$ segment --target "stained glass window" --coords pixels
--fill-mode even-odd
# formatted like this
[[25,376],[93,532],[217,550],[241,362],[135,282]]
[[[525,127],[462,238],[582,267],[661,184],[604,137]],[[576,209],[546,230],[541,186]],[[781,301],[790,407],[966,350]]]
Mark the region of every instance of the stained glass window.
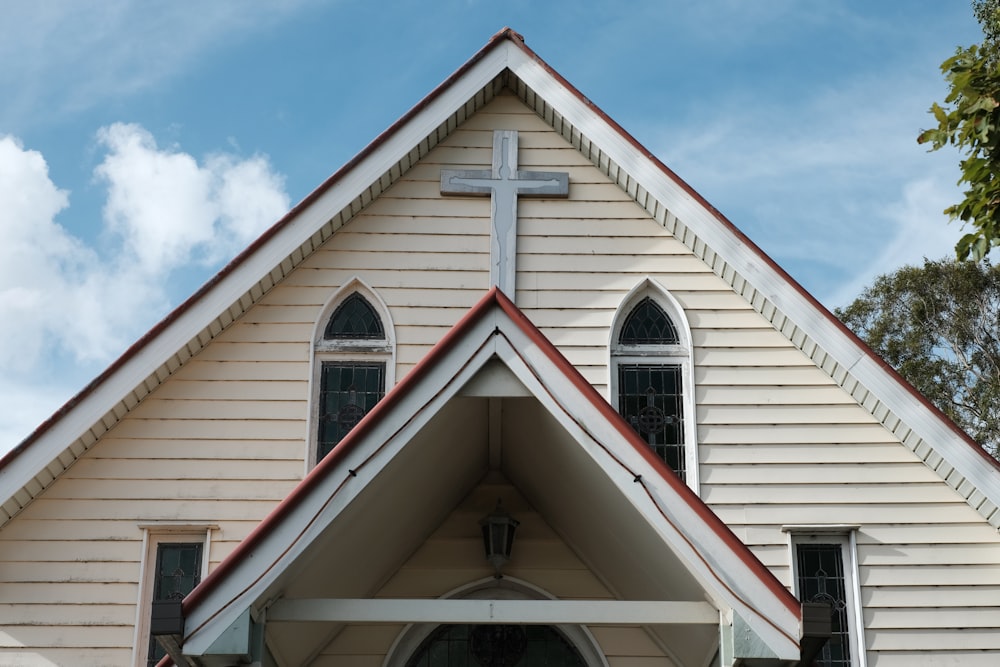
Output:
[[636,305],[626,318],[619,336],[619,343],[624,345],[677,344],[679,340],[677,331],[673,323],[661,307],[651,297],[646,297]]
[[386,380],[386,333],[381,319],[371,303],[358,292],[354,292],[341,302],[330,318],[324,331],[324,352],[336,354],[337,359],[323,360],[320,365],[318,407],[317,461],[326,456],[334,447],[374,406],[384,396]]
[[370,303],[359,294],[355,292],[342,302],[334,312],[329,321],[324,334],[324,339],[349,339],[378,340],[386,338],[381,320]]
[[683,392],[681,368],[677,365],[655,365],[619,363],[618,368],[618,386],[619,412],[660,457],[684,480],[686,470],[684,451]]
[[838,544],[825,544],[801,543],[796,545],[797,573],[799,597],[802,602],[822,602],[831,606],[832,635],[824,647],[817,662],[824,667],[851,667],[850,631],[842,546]]
[[381,362],[366,363],[360,362],[322,362],[320,383],[319,410],[318,460],[326,456],[333,448],[375,405],[385,394],[385,364]]
[[405,666],[410,667],[532,667],[539,664],[548,667],[584,667],[585,663],[577,649],[557,630],[549,626],[495,625],[441,625],[427,638]]
[[683,480],[686,476],[687,464],[685,448],[684,379],[683,350],[677,328],[662,306],[650,296],[643,298],[628,312],[623,321],[613,349],[613,359],[619,412],[650,446]]
[[[160,543],[157,548],[156,562],[154,574],[154,586],[153,601],[182,600],[200,582],[203,543]],[[154,667],[166,653],[155,639],[151,637],[147,662],[148,667]]]

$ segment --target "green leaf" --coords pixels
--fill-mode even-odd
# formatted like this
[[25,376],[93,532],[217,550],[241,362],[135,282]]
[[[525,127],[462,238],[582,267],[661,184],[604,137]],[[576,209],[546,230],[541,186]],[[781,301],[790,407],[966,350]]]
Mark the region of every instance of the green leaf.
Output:
[[[995,457],[1000,447],[1000,328],[1000,268],[992,267],[989,262],[925,261],[922,267],[906,266],[891,274],[881,276],[847,307],[836,311],[837,316],[920,392]],[[971,245],[981,245],[971,233],[962,238]]]

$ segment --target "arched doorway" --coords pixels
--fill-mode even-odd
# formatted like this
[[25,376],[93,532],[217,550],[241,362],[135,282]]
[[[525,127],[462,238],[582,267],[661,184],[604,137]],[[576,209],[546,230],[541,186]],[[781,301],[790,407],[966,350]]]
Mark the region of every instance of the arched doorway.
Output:
[[521,625],[442,625],[430,633],[406,664],[406,667],[531,667],[535,666],[556,667],[585,667],[586,663],[574,645],[557,629],[551,626]]
[[[383,667],[491,667],[495,665],[505,667],[531,667],[535,665],[551,665],[555,667],[610,667],[595,639],[584,625],[460,625],[410,624],[397,636],[383,663]],[[442,596],[443,599],[557,599],[553,595],[528,582],[507,576],[500,579],[490,577],[463,585]],[[490,638],[486,631],[491,628],[517,628],[525,633],[526,652],[517,662],[498,662],[496,658],[487,658],[485,662],[479,662],[471,651],[469,644],[475,635],[477,644]],[[521,641],[510,630],[493,636],[492,642]],[[541,660],[538,656],[548,654],[555,656],[547,663]],[[496,653],[488,650],[487,655]]]

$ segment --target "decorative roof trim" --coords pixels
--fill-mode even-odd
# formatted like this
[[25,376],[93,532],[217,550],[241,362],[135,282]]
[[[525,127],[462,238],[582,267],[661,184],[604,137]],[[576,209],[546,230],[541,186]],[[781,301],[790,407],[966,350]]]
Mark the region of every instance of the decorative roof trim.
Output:
[[[334,233],[367,206],[467,118],[489,102],[506,85],[505,53],[495,48],[514,38],[506,31],[496,34],[487,46],[277,222],[189,298],[131,346],[103,372],[0,460],[0,527],[17,514],[153,390],[238,319]],[[451,85],[462,77],[470,77],[477,87],[468,97]],[[60,451],[55,451],[65,442],[72,443]]]
[[[681,481],[562,354],[501,291],[494,287],[446,334],[397,386],[393,388],[263,521],[183,601],[184,616],[195,626],[185,628],[185,640],[199,647],[213,638],[199,636],[215,627],[224,628],[273,582],[276,571],[301,555],[305,547],[297,542],[314,538],[323,528],[319,517],[328,515],[338,493],[359,493],[373,472],[361,472],[366,463],[377,464],[377,453],[397,435],[390,433],[397,423],[406,428],[429,416],[422,414],[447,399],[449,385],[455,391],[489,360],[497,358],[514,368],[506,359],[512,356],[531,374],[536,393],[572,419],[572,424],[626,472],[627,486],[633,497],[646,499],[645,511],[672,526],[683,543],[674,546],[691,553],[688,559],[705,575],[706,593],[718,598],[737,613],[759,618],[761,634],[787,646],[798,646],[799,602],[690,488]],[[698,550],[707,539],[714,550],[709,554]],[[585,403],[587,409],[571,410],[570,404]],[[608,444],[625,445],[612,452]],[[340,503],[351,503],[349,496]]]
[[238,318],[347,221],[364,208],[467,117],[507,85],[705,263],[919,457],[994,526],[1000,527],[1000,465],[905,381],[710,204],[528,48],[520,35],[507,28],[494,35],[484,48],[294,208],[181,305],[136,342],[120,358],[0,460],[0,527],[13,517],[146,396]]
[[[906,381],[736,227],[632,137],[524,46],[525,58],[512,57],[510,65],[518,96],[622,189],[741,296],[791,342],[936,473],[992,525],[1000,528],[1000,464]],[[557,79],[562,86],[551,86],[552,79]],[[663,204],[672,201],[670,210]]]

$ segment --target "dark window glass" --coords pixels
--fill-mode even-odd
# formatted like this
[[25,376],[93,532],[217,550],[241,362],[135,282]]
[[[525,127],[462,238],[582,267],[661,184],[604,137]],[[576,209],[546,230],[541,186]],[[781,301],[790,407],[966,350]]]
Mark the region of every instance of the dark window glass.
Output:
[[407,663],[407,667],[528,667],[539,665],[550,667],[583,667],[585,663],[576,648],[565,639],[561,633],[549,626],[493,625],[442,625],[429,636]]
[[630,312],[626,318],[619,336],[619,343],[627,345],[660,344],[679,344],[679,337],[675,326],[661,307],[650,298],[646,297]]
[[[200,582],[203,543],[162,543],[158,545],[155,565],[153,601],[182,600]],[[150,637],[150,642],[147,663],[148,667],[154,667],[166,653],[154,638]]]
[[359,293],[353,293],[338,306],[331,317],[324,334],[324,339],[350,339],[377,340],[385,338],[382,322],[373,307]]
[[804,602],[823,602],[831,605],[832,621],[832,636],[824,647],[817,663],[826,667],[850,667],[851,663],[849,622],[845,588],[846,584],[841,544],[797,544],[796,551],[799,598]]
[[321,367],[317,460],[321,460],[375,405],[384,395],[385,364],[381,362],[370,363],[352,362],[323,362]]
[[677,365],[662,365],[628,364],[618,364],[619,412],[660,457],[684,480],[686,472],[684,451],[683,394],[681,367]]

